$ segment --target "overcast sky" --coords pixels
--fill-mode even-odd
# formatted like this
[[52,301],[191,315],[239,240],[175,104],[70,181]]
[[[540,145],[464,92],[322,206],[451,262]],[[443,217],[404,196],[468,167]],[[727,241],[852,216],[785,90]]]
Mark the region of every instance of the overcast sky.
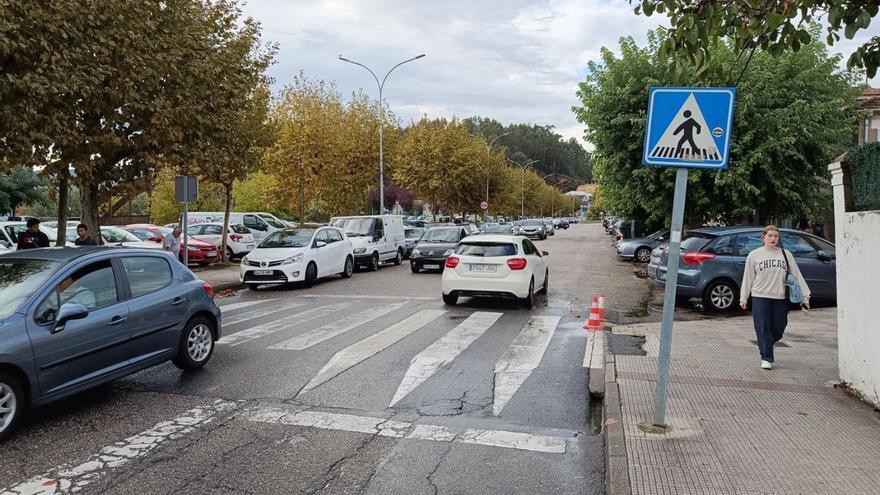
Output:
[[[554,125],[562,136],[582,138],[583,129],[569,108],[577,104],[577,84],[584,79],[587,61],[597,59],[602,45],[616,50],[618,37],[630,35],[642,44],[648,31],[667,18],[636,16],[627,0],[447,0],[248,0],[243,11],[262,23],[264,40],[280,44],[277,62],[269,71],[279,89],[301,70],[310,78],[334,81],[343,96],[363,87],[374,99],[377,95],[376,84],[364,69],[338,60],[339,54],[370,66],[380,78],[397,62],[422,53],[428,56],[395,69],[384,88],[386,104],[405,122],[427,116],[466,117],[476,115],[491,117],[504,123],[519,122]],[[833,47],[846,53],[870,36],[880,33],[876,19],[868,32],[862,32],[856,40]]]

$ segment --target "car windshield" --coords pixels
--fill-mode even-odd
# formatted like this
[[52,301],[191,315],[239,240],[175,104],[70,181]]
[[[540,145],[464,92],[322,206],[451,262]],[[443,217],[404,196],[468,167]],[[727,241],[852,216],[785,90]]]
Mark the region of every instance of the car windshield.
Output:
[[456,249],[456,254],[470,256],[490,257],[507,256],[512,256],[517,254],[517,249],[515,245],[511,243],[494,243],[485,242],[481,243],[464,243],[459,245]]
[[350,237],[367,236],[371,236],[375,225],[375,220],[372,218],[340,218],[331,222],[330,226],[341,228],[345,231],[346,235]]
[[405,238],[410,239],[418,239],[423,235],[426,230],[425,228],[405,228]]
[[271,226],[278,229],[287,227],[281,223],[271,216],[267,214],[258,214],[258,216]]
[[136,242],[142,241],[137,236],[125,230],[116,228],[102,227],[101,230],[102,235],[107,243]]
[[420,241],[440,243],[457,243],[459,240],[459,228],[439,228],[437,229],[429,229],[424,233],[420,239]]
[[47,280],[61,263],[55,261],[11,258],[4,259],[0,258],[0,319],[6,318],[10,315]]
[[250,230],[246,227],[242,225],[229,225],[230,229],[235,233],[240,234],[251,234]]
[[653,233],[648,236],[647,235],[647,239],[656,240],[660,237],[665,237],[665,236],[668,231],[664,229],[665,230],[660,230]]
[[292,229],[286,228],[275,232],[270,235],[260,243],[259,248],[300,248],[308,246],[315,231],[314,229]]
[[525,220],[521,222],[521,225],[528,226],[540,226],[544,224],[545,223],[541,220]]

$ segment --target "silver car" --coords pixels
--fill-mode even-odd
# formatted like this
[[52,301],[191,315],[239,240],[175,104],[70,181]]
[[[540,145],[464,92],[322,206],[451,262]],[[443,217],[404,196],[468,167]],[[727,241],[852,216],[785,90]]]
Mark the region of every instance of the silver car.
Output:
[[669,238],[669,229],[664,229],[653,233],[648,236],[640,238],[621,240],[616,241],[616,248],[618,256],[622,258],[643,263],[649,263],[652,250],[660,245]]

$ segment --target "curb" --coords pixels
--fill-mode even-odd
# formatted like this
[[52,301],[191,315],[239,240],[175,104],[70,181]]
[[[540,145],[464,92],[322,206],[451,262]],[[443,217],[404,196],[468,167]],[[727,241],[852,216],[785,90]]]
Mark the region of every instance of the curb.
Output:
[[212,285],[215,291],[219,292],[227,290],[240,290],[246,288],[246,284],[237,281],[235,282],[230,282]]
[[605,369],[603,413],[603,427],[605,446],[606,473],[605,478],[607,495],[631,495],[631,486],[629,477],[624,430],[622,420],[621,403],[619,389],[616,379],[616,372],[615,357],[610,351],[610,339],[611,331],[608,330],[604,343]]

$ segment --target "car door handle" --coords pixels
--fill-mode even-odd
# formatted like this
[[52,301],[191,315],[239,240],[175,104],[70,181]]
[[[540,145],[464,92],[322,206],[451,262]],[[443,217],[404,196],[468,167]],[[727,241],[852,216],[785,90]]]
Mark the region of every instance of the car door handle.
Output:
[[745,265],[746,263],[746,261],[739,261],[735,264],[741,265]]
[[114,326],[122,323],[126,321],[127,317],[118,316],[114,316],[107,324],[109,326]]
[[171,304],[176,306],[182,304],[185,300],[185,299],[180,297],[176,297],[172,302]]

